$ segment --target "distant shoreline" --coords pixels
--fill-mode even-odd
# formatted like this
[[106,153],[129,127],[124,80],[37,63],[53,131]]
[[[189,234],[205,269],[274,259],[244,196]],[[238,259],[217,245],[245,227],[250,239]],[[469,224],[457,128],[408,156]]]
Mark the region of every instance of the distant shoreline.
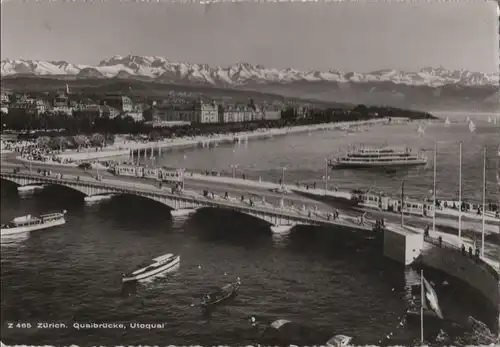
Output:
[[[368,126],[388,123],[388,118],[375,119],[360,121],[344,122],[299,126],[295,126],[287,128],[260,129],[250,132],[245,132],[225,134],[220,134],[212,136],[201,136],[189,138],[170,139],[154,142],[150,141],[142,143],[130,141],[124,142],[117,142],[112,146],[116,149],[109,148],[102,151],[94,152],[64,153],[56,155],[62,159],[77,161],[82,161],[116,157],[127,155],[141,151],[156,151],[167,150],[175,148],[188,148],[196,146],[205,147],[221,143],[228,143],[253,139],[260,139],[269,137],[278,136],[323,130],[347,129],[353,126]],[[406,118],[391,118],[391,124],[399,124],[411,121]]]

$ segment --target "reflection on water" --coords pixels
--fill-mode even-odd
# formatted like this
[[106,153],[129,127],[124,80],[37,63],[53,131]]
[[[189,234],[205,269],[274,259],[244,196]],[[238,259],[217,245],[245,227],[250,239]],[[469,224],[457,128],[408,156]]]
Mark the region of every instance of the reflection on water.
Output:
[[290,231],[278,233],[272,233],[272,237],[273,243],[276,248],[283,248],[287,246],[288,241],[290,234],[292,231],[291,229]]

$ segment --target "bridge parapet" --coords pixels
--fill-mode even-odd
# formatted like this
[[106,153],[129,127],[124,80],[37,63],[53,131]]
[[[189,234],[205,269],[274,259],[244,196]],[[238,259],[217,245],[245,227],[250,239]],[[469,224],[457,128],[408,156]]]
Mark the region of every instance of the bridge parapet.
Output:
[[215,199],[208,197],[169,192],[155,186],[145,186],[145,184],[134,184],[130,182],[117,180],[92,181],[87,177],[80,178],[71,176],[56,177],[34,174],[0,172],[0,177],[21,185],[37,183],[61,185],[78,191],[86,195],[107,194],[129,194],[148,198],[168,206],[173,209],[188,209],[205,207],[224,208],[244,213],[263,220],[277,226],[283,225],[292,226],[301,224],[308,225],[334,225],[369,230],[372,226],[364,225],[358,225],[342,219],[330,220],[330,216],[319,211],[308,212],[281,207],[270,206],[248,205],[244,203],[221,199]]

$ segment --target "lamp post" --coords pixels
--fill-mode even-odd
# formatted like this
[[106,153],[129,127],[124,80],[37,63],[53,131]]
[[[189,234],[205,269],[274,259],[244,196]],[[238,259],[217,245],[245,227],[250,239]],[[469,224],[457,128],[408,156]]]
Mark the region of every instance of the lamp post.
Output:
[[185,183],[185,169],[183,168],[180,169],[181,175],[181,181],[182,187],[182,191],[184,191]]
[[285,175],[286,167],[285,165],[282,169],[282,180],[281,178],[282,184],[281,183],[282,192],[282,196],[280,202],[280,206],[282,210],[284,209],[285,201]]
[[233,179],[235,178],[236,174],[236,170],[238,167],[239,166],[235,164],[230,166],[232,169],[232,175]]
[[282,188],[286,187],[285,186],[285,175],[286,167],[285,165],[282,169]]
[[483,197],[482,206],[482,223],[481,244],[481,256],[484,257],[485,247],[484,248],[485,236],[485,225],[486,193],[486,168],[487,150],[485,145],[483,152],[483,186],[482,199]]
[[187,156],[188,155],[184,154],[183,159],[183,167],[181,168],[182,180],[182,189],[184,192],[185,184],[185,178],[186,164]]
[[327,195],[328,185],[328,180],[331,178],[328,175],[328,160],[329,159],[325,158],[325,173],[324,177],[325,183],[325,195]]

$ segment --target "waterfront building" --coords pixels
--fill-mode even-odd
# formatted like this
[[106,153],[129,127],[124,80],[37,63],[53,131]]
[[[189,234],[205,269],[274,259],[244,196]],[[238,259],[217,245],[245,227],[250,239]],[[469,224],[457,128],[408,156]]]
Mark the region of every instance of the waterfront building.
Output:
[[202,123],[219,123],[219,114],[218,105],[214,102],[206,102],[200,101],[195,103],[195,111],[197,118],[197,122]]
[[14,103],[9,106],[8,113],[12,115],[29,115],[37,117],[41,114],[46,112],[50,106],[42,100],[33,98],[23,98],[18,101]]
[[142,111],[135,111],[135,110],[131,112],[127,112],[122,115],[125,117],[131,117],[134,121],[139,122],[144,120]]
[[222,106],[220,110],[221,114],[220,123],[228,123],[247,122],[256,120],[258,114],[254,108],[248,105],[242,104],[227,104]]
[[132,100],[129,97],[121,95],[105,95],[101,100],[101,104],[102,106],[106,105],[118,110],[121,112],[132,112],[133,110],[133,104]]
[[177,122],[187,122],[191,123],[195,122],[202,123],[218,123],[219,119],[218,114],[218,108],[217,104],[210,102],[196,101],[196,102],[172,104],[162,104],[152,107],[147,113],[145,119],[153,121],[154,123]]
[[54,99],[52,103],[52,112],[55,113],[60,113],[68,115],[72,116],[71,115],[73,114],[73,110],[70,106],[69,99],[64,92],[60,92]]
[[279,109],[268,109],[263,111],[264,120],[277,120],[281,119],[281,110]]
[[81,98],[78,100],[73,100],[70,102],[72,110],[73,116],[76,118],[87,119],[92,122],[96,119],[102,116],[103,112],[100,106],[92,100],[87,98]]
[[122,113],[117,109],[107,105],[105,105],[100,107],[101,112],[101,116],[104,117],[112,119],[117,117]]
[[69,106],[75,111],[92,111],[99,110],[100,106],[94,101],[88,98],[81,96],[74,95],[70,95],[69,98]]

